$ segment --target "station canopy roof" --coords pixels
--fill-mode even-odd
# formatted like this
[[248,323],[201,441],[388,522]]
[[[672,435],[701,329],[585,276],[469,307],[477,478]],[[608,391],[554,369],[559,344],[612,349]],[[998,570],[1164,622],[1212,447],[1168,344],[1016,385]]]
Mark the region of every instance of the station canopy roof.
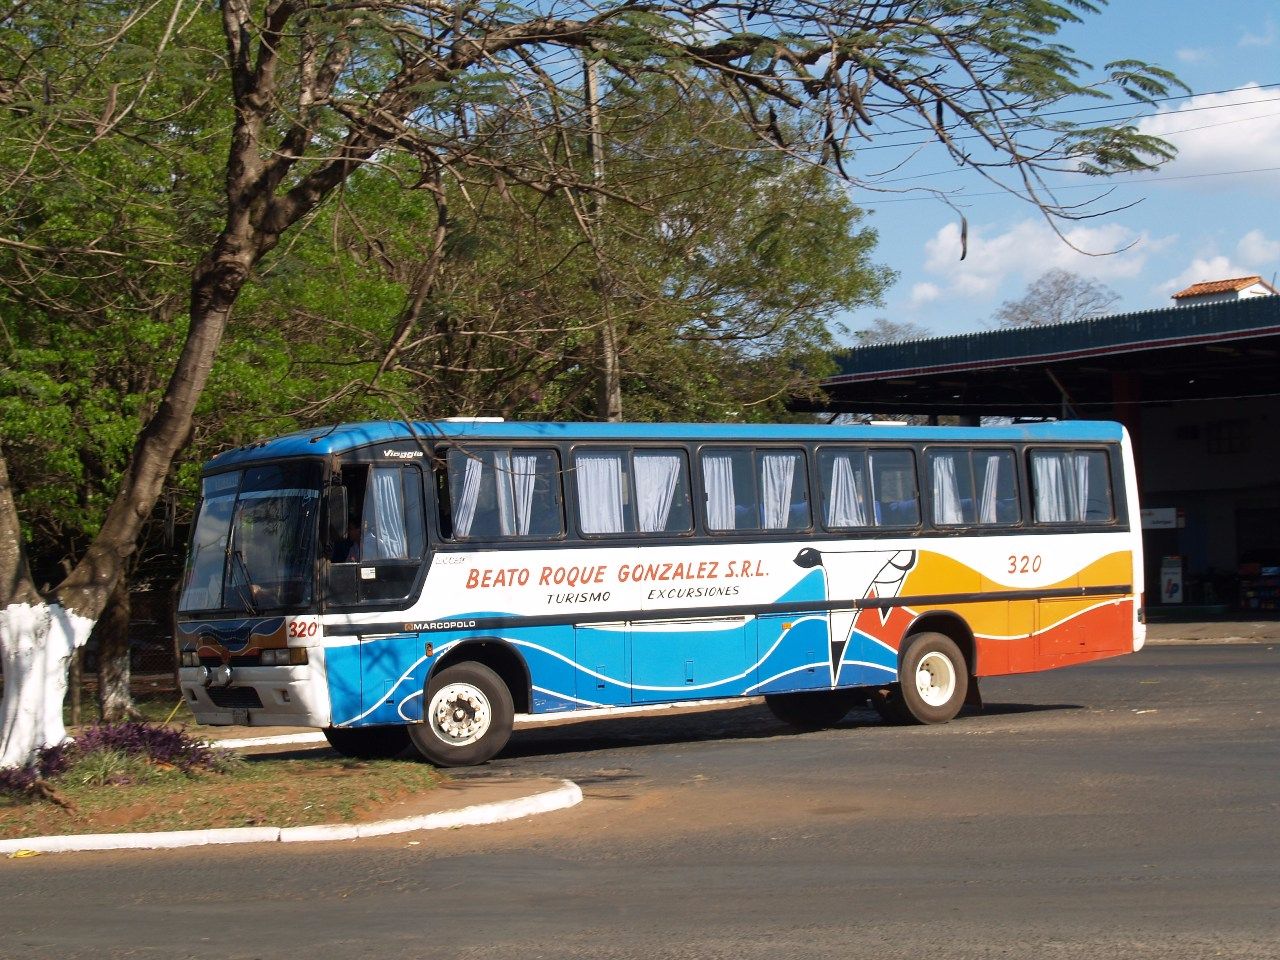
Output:
[[826,397],[795,402],[794,410],[893,415],[913,414],[979,416],[1110,418],[1116,402],[1151,404],[1223,398],[1247,400],[1280,395],[1280,295],[1105,316],[1062,324],[1007,329],[854,348],[836,356],[839,372],[822,383]]

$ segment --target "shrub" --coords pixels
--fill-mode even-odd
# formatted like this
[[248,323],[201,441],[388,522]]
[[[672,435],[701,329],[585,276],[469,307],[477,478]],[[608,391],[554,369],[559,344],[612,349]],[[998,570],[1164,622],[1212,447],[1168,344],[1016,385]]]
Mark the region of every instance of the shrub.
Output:
[[86,728],[76,740],[74,748],[76,753],[83,756],[101,750],[114,750],[129,756],[143,757],[157,764],[166,764],[187,772],[211,769],[216,765],[212,749],[202,742],[194,739],[179,730],[144,722],[128,721],[119,723],[99,723]]
[[0,795],[30,797],[37,793],[37,785],[65,776],[87,785],[104,786],[129,783],[147,779],[161,769],[175,769],[187,774],[222,769],[224,762],[209,746],[177,730],[144,722],[128,721],[120,723],[100,723],[85,728],[77,739],[40,752],[33,763],[25,767],[0,770]]

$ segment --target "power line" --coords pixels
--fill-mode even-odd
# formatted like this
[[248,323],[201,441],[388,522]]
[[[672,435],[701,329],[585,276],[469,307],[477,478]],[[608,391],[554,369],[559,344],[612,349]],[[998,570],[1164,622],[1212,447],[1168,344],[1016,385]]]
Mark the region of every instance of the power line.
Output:
[[[927,145],[938,142],[937,136],[928,138],[890,143],[878,143],[856,147],[854,153],[864,153],[872,151]],[[1266,97],[1253,100],[1186,108],[1176,112],[1180,115],[1275,102],[1276,97]],[[1117,110],[1117,104],[1108,104],[1091,107],[1074,108],[1070,110],[1052,111],[1039,114],[1044,117],[1066,116],[1103,110]],[[1154,99],[1151,103],[1168,102],[1235,92],[1243,88],[1232,88],[1213,92],[1181,95]],[[1121,119],[1140,120],[1174,114],[1156,112],[1133,116],[1124,114],[1102,119],[1104,123]],[[953,142],[980,139],[979,133],[950,137]],[[1271,89],[1280,87],[1280,83],[1266,83],[1251,89]]]
[[[1120,181],[1107,181],[1110,186],[1124,186],[1144,184],[1152,184],[1220,177],[1250,175],[1280,171],[1280,166],[1243,170],[1221,171],[1173,176],[1160,176]],[[951,193],[947,196],[954,199],[965,199],[1007,195],[1009,191],[1001,190],[970,193]],[[914,196],[877,200],[865,206],[875,206],[892,203],[913,202],[935,199],[930,196]],[[1084,189],[1100,189],[1102,183],[1089,183],[1087,184],[1071,184],[1052,187],[1053,192]]]

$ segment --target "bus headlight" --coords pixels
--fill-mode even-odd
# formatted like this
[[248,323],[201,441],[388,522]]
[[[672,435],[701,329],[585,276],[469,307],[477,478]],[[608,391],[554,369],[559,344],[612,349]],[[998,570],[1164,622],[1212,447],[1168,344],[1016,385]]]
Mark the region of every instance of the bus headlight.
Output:
[[228,687],[232,681],[232,668],[226,664],[222,664],[212,670],[212,674],[209,686]]
[[262,650],[262,667],[300,667],[307,662],[307,651],[303,646],[289,646],[278,650]]
[[265,666],[273,666],[304,665],[308,663],[307,649],[298,647],[289,648],[271,649],[262,651],[260,663]]

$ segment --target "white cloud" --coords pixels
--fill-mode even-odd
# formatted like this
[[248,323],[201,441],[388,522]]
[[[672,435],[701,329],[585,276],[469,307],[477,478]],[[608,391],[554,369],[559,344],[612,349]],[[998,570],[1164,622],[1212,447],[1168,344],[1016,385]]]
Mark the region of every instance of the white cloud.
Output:
[[1206,62],[1209,58],[1209,51],[1204,49],[1188,48],[1184,48],[1176,51],[1176,57],[1180,62],[1190,64],[1198,64]]
[[941,288],[930,282],[921,282],[912,286],[909,300],[911,307],[919,307],[938,300],[944,295]]
[[1218,255],[1210,257],[1196,257],[1188,267],[1176,276],[1152,288],[1156,294],[1167,298],[1176,292],[1196,283],[1228,279],[1251,275],[1252,271],[1243,268],[1224,255]]
[[1175,238],[1154,238],[1119,224],[1074,227],[1065,231],[1066,243],[1041,221],[1026,219],[1002,231],[988,225],[970,228],[966,260],[960,261],[960,229],[955,223],[941,228],[925,245],[925,268],[939,280],[927,285],[952,298],[988,298],[1018,284],[1031,282],[1047,270],[1059,268],[1102,282],[1130,279],[1140,275],[1151,255],[1167,248]]
[[1237,244],[1237,254],[1241,261],[1252,267],[1257,268],[1269,266],[1274,269],[1280,268],[1280,240],[1272,240],[1266,237],[1260,229],[1254,229],[1243,236]]
[[1246,33],[1238,40],[1238,47],[1267,47],[1275,45],[1277,40],[1277,26],[1275,21],[1268,17],[1262,30]]
[[1196,177],[1201,179],[1171,181],[1171,185],[1210,190],[1241,186],[1257,191],[1280,191],[1280,179],[1272,172],[1233,177],[1220,175],[1236,171],[1256,170],[1280,166],[1280,88],[1264,89],[1253,83],[1228,92],[1192,97],[1177,108],[1140,120],[1137,125],[1141,132],[1165,138],[1179,150],[1176,159],[1161,170],[1167,177]]

